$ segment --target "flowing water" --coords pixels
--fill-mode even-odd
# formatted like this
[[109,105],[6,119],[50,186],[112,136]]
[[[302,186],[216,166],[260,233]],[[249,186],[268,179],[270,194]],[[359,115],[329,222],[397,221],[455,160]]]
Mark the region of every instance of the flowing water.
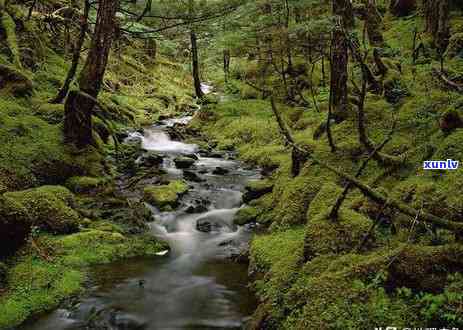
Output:
[[[246,265],[232,262],[230,256],[236,254],[243,245],[247,243],[251,234],[250,229],[233,225],[233,217],[240,206],[243,187],[248,180],[257,177],[257,171],[244,169],[237,160],[215,157],[199,157],[190,170],[198,176],[201,182],[188,182],[191,188],[189,193],[183,197],[181,205],[176,211],[162,212],[151,206],[155,220],[151,225],[152,234],[169,243],[170,251],[153,258],[138,258],[96,268],[93,272],[91,292],[71,308],[59,309],[24,327],[24,329],[230,329],[240,329],[255,307],[255,302],[247,287]],[[161,124],[145,130],[144,135],[140,135],[144,149],[156,151],[165,155],[163,167],[170,179],[183,178],[183,171],[175,168],[173,160],[176,156],[184,154],[198,154],[198,146],[172,140],[166,133],[166,128],[175,124],[188,122],[191,118],[186,117],[165,121]],[[197,222],[209,223],[211,232],[202,232],[197,229]],[[191,213],[191,206],[203,205],[202,213]],[[211,174],[218,166],[228,172],[223,175]]]

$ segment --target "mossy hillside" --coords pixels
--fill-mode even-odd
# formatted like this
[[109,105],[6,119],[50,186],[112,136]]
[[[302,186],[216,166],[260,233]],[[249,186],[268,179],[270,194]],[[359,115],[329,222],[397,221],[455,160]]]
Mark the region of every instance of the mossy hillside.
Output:
[[45,184],[63,184],[68,177],[76,175],[88,175],[99,176],[104,173],[103,158],[100,152],[93,147],[89,147],[87,150],[77,151],[63,143],[61,125],[50,124],[34,114],[29,100],[15,99],[11,97],[0,97],[0,136],[4,142],[0,151],[0,181],[10,190],[17,190]]
[[30,251],[26,250],[15,259],[10,261],[12,265],[7,274],[8,283],[5,294],[0,297],[0,328],[12,327],[21,323],[32,315],[47,311],[58,306],[65,298],[81,292],[84,288],[88,267],[95,264],[109,263],[116,260],[138,256],[151,256],[160,251],[166,249],[166,245],[157,241],[150,235],[125,235],[109,224],[105,226],[101,223],[98,229],[88,229],[72,235],[56,237],[52,237],[41,235],[34,239],[41,253],[34,249]]
[[166,185],[156,186],[148,186],[144,188],[144,198],[146,202],[151,203],[155,206],[162,210],[166,210],[174,207],[178,204],[179,198],[189,190],[187,183],[181,180],[175,180]]
[[[9,190],[16,190],[44,184],[63,184],[70,176],[102,176],[104,171],[102,151],[91,148],[87,152],[77,151],[65,146],[63,142],[61,125],[65,108],[61,105],[52,105],[47,102],[54,97],[64,81],[71,62],[70,54],[63,52],[64,37],[42,29],[39,15],[26,22],[22,13],[28,10],[20,6],[15,9],[15,20],[23,22],[24,28],[15,31],[22,47],[32,50],[27,57],[28,61],[22,68],[14,68],[31,81],[24,99],[15,96],[9,88],[0,89],[0,137],[6,142],[0,153],[0,183]],[[100,100],[104,107],[104,116],[114,122],[118,128],[137,127],[152,123],[160,113],[170,115],[191,110],[195,106],[191,92],[191,78],[180,64],[171,61],[162,53],[155,59],[146,56],[144,42],[137,41],[129,47],[124,47],[119,56],[112,56],[107,69]],[[0,64],[10,66],[8,58],[1,56]]]

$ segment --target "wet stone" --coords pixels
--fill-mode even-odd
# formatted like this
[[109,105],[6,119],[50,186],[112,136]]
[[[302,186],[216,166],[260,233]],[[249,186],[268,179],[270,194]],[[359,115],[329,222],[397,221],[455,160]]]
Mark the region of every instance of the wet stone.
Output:
[[221,167],[217,167],[213,170],[212,174],[217,175],[225,175],[229,173],[229,170]]
[[174,159],[175,166],[180,169],[184,169],[189,168],[195,163],[195,160],[188,157],[181,156]]
[[198,176],[195,172],[186,170],[184,170],[183,175],[184,179],[188,181],[197,182],[204,182],[205,180]]

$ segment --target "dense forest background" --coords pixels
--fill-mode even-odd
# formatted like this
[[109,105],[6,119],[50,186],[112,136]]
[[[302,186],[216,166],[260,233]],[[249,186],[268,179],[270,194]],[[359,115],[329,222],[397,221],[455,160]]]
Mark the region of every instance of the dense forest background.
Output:
[[[122,143],[129,133],[162,119],[190,113],[194,116],[190,125],[175,127],[177,135],[202,145],[237,152],[241,160],[262,169],[265,179],[248,184],[245,207],[240,209],[235,219],[236,224],[259,223],[264,233],[255,236],[248,252],[250,283],[260,302],[248,327],[254,329],[370,329],[377,326],[463,327],[463,222],[463,171],[423,170],[424,160],[463,161],[463,6],[460,0],[257,0],[120,1],[0,0],[0,258],[0,328],[16,327],[30,317],[53,308],[85,287],[86,269],[92,265],[140,255],[152,255],[166,248],[149,234],[147,223],[151,216],[141,198],[134,202],[121,194],[121,183],[133,187],[142,177],[158,175],[151,167],[134,162],[142,154],[140,145]],[[214,87],[214,93],[206,95],[201,87],[205,81]]]

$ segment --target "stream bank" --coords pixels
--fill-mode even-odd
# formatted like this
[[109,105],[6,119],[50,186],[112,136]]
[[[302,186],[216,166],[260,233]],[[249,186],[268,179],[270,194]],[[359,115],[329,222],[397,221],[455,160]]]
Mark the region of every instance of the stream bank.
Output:
[[[141,143],[144,153],[136,162],[158,159],[158,175],[146,175],[130,183],[131,189],[126,192],[128,198],[149,200],[154,221],[148,225],[155,239],[166,241],[170,247],[170,251],[164,251],[154,258],[139,258],[95,268],[91,289],[86,296],[68,308],[59,309],[26,326],[22,329],[80,329],[84,328],[103,329],[240,329],[254,310],[256,303],[247,286],[247,265],[236,263],[230,259],[238,257],[243,249],[247,249],[247,244],[252,232],[252,226],[236,226],[233,222],[233,217],[240,207],[244,188],[248,180],[260,178],[258,172],[245,168],[228,153],[218,153],[211,150],[202,150],[196,145],[172,140],[167,132],[174,125],[188,122],[190,118],[166,119],[159,124],[145,129],[143,133],[133,133],[127,138],[127,143]],[[186,184],[186,188],[172,196],[171,186],[177,187],[178,183]],[[129,178],[124,178],[120,184],[126,186]],[[155,192],[150,200],[150,192]]]

